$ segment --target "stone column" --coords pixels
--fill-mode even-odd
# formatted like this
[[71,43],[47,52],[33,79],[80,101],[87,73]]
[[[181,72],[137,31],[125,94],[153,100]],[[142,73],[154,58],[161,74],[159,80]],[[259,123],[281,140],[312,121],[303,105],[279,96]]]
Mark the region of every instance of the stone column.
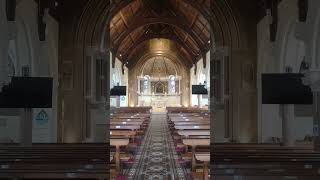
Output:
[[6,10],[6,1],[2,0],[4,1],[0,1],[0,25],[1,29],[0,36],[0,92],[2,91],[2,87],[8,83],[9,83],[9,79],[8,74],[9,70],[8,69],[8,57],[9,37],[9,22],[7,21]]
[[[210,92],[208,99],[209,97],[209,104],[208,102],[210,113],[210,153],[213,154],[214,150],[214,143],[215,139],[214,134],[214,123],[215,107],[213,103],[215,102],[214,91],[214,85],[213,83],[214,79],[213,75],[214,71],[214,57],[215,47],[213,43],[213,39],[211,39],[210,57],[209,62],[210,60],[210,89],[209,94]],[[210,162],[212,162],[211,166],[210,167],[210,177],[213,177],[213,172],[216,170],[212,167],[214,167],[214,157],[212,156],[210,156]],[[211,32],[211,37],[214,37],[212,31]]]
[[313,132],[314,142],[313,140],[314,150],[316,151],[320,151],[320,88],[318,88],[318,90],[313,92],[313,126]]
[[[210,67],[210,85],[210,107],[215,106],[210,109],[214,113],[215,119],[210,121],[214,123],[212,123],[212,133],[215,133],[217,137],[216,139],[222,140],[225,138],[232,138],[232,118],[229,118],[229,110],[230,98],[229,100],[230,94],[230,88],[226,90],[226,83],[229,83],[228,81],[226,82],[226,74],[230,72],[225,72],[225,70],[229,70],[229,67],[224,66],[226,60],[229,56],[229,51],[227,47],[219,47],[210,53],[210,62],[211,60]],[[218,131],[220,132],[213,132]]]
[[20,145],[24,147],[31,147],[32,145],[32,138],[33,120],[32,122],[33,114],[33,109],[29,108],[24,108],[26,109],[22,109],[22,114],[20,122]]
[[310,86],[313,93],[313,136],[314,140],[313,142],[315,151],[320,151],[320,133],[319,129],[320,125],[320,69],[310,69],[309,71],[305,73],[305,77],[303,79],[303,83],[306,85]]
[[[110,131],[108,123],[109,125],[110,123],[110,112],[111,114],[110,107],[110,59],[110,54],[109,50],[106,50],[105,55],[105,56],[103,59],[104,69],[103,67],[104,72],[103,73],[105,78],[105,82],[106,84],[104,93],[105,95],[105,114],[107,127],[105,128],[106,130],[105,135],[106,133],[106,141],[108,144],[109,147]],[[109,155],[108,157],[108,163],[109,161]],[[106,33],[109,34],[111,33]]]
[[116,107],[119,108],[120,108],[120,96],[116,96]]
[[201,103],[202,99],[202,95],[199,94],[197,98],[198,98],[198,108],[202,108],[202,104]]
[[[32,145],[32,140],[33,122],[33,109],[31,108],[23,108],[22,110],[20,124],[20,145],[24,147],[31,147]],[[28,72],[23,72],[23,73],[25,77],[29,77],[31,73],[32,72],[26,71]]]
[[140,77],[140,76],[137,78],[138,80],[137,84],[138,82],[138,91],[140,94],[141,91],[141,87],[140,89],[141,86],[140,81],[141,81],[139,77]]
[[[110,75],[110,61],[112,61],[111,57],[110,48],[111,47],[110,42],[110,27],[111,26],[107,25],[106,36],[106,41],[104,42],[107,42],[106,47],[106,49],[103,49],[103,74],[105,78],[105,83],[106,85],[104,90],[105,100],[105,104],[104,102],[105,108],[104,106],[105,114],[104,114],[106,121],[106,125],[104,135],[105,133],[105,141],[103,142],[107,143],[108,151],[110,148],[110,125],[109,127],[110,121],[110,112],[111,114],[110,107]],[[111,157],[107,156],[107,162],[110,162],[109,158]],[[109,163],[107,163],[108,165],[108,169],[109,167]]]
[[91,57],[90,62],[91,60],[91,76],[90,74],[91,80],[91,100],[92,102],[96,101],[96,86],[97,82],[95,81],[97,81],[96,76],[97,67],[96,66],[96,58],[94,54],[89,57]]
[[88,47],[86,53],[88,64],[87,62],[88,67],[89,65],[87,74],[88,78],[87,84],[88,88],[87,90],[89,91],[87,95],[87,115],[88,113],[86,125],[87,133],[86,137],[89,138],[86,140],[92,142],[94,138],[95,133],[94,132],[94,120],[93,116],[95,112],[94,111],[94,103],[96,100],[96,73],[96,60],[95,60],[97,52],[96,48],[92,47]]
[[294,125],[292,120],[295,118],[294,111],[294,105],[292,104],[284,104],[286,105],[281,105],[282,107],[282,129],[283,145],[286,146],[294,146],[295,144],[295,137],[294,139],[295,132]]
[[180,94],[181,90],[181,78],[179,76],[179,79],[178,84],[179,82],[178,86],[179,84],[179,89],[178,94]]
[[[102,138],[104,139],[95,139],[95,142],[106,142],[106,139],[109,139],[109,135],[110,111],[110,51],[108,50],[100,50],[98,54],[99,60],[101,61],[100,66],[101,66],[100,75],[97,77],[100,81],[102,87],[97,104],[98,114],[100,120],[99,123],[105,123],[107,127],[103,129],[107,130],[103,132],[104,136]],[[96,128],[94,128],[94,132],[96,132]],[[120,98],[119,100],[119,106],[120,104]]]

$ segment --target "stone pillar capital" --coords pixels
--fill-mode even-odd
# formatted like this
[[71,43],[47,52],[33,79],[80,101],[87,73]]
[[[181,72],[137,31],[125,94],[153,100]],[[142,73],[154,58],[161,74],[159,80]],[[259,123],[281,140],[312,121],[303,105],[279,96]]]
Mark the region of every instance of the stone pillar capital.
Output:
[[92,46],[88,46],[86,49],[86,55],[89,56],[96,56],[98,53],[99,52],[97,47]]
[[310,86],[312,91],[315,92],[320,92],[320,69],[310,69],[309,71],[305,73],[303,78],[302,79],[304,85]]
[[103,60],[107,60],[109,56],[108,55],[107,53],[109,52],[99,52],[97,56],[99,59]]
[[229,56],[229,47],[222,46],[224,47],[216,47],[215,52],[213,54],[213,58],[216,59],[220,59],[226,56]]

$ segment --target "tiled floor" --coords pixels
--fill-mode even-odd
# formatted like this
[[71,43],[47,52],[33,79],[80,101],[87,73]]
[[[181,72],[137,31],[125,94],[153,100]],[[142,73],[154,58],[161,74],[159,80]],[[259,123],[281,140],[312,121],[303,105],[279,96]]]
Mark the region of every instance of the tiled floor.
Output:
[[153,114],[152,116],[151,123],[147,132],[143,143],[136,157],[135,163],[128,173],[129,179],[138,180],[182,180],[186,179],[184,171],[177,162],[178,157],[175,151],[172,138],[169,131],[167,122],[166,118],[166,114]]

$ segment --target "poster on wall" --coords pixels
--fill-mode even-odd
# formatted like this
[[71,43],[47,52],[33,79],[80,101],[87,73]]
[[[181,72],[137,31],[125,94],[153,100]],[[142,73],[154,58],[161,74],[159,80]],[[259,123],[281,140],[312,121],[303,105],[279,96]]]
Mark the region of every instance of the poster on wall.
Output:
[[127,101],[127,96],[120,96],[120,107],[127,107],[128,106]]
[[51,135],[50,137],[51,128],[50,130],[51,125],[52,115],[52,109],[33,109],[33,127],[32,138],[34,143],[47,143],[51,141]]

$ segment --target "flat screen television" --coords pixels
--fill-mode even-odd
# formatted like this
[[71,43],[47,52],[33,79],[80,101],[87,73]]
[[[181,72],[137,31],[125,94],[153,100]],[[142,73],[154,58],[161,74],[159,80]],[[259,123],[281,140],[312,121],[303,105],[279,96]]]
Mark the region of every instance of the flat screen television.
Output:
[[287,73],[283,74],[277,73],[272,74],[262,74],[262,104],[313,104],[313,95],[311,91],[310,87],[303,85],[302,80],[303,74],[293,73]]
[[206,90],[205,85],[192,85],[192,94],[194,94],[198,95],[196,94],[201,95],[207,95],[208,93],[207,88]]
[[52,108],[52,97],[53,79],[45,77],[13,77],[11,83],[3,87],[0,96],[0,108]]
[[111,89],[110,94],[110,96],[126,96],[126,86],[115,86]]

